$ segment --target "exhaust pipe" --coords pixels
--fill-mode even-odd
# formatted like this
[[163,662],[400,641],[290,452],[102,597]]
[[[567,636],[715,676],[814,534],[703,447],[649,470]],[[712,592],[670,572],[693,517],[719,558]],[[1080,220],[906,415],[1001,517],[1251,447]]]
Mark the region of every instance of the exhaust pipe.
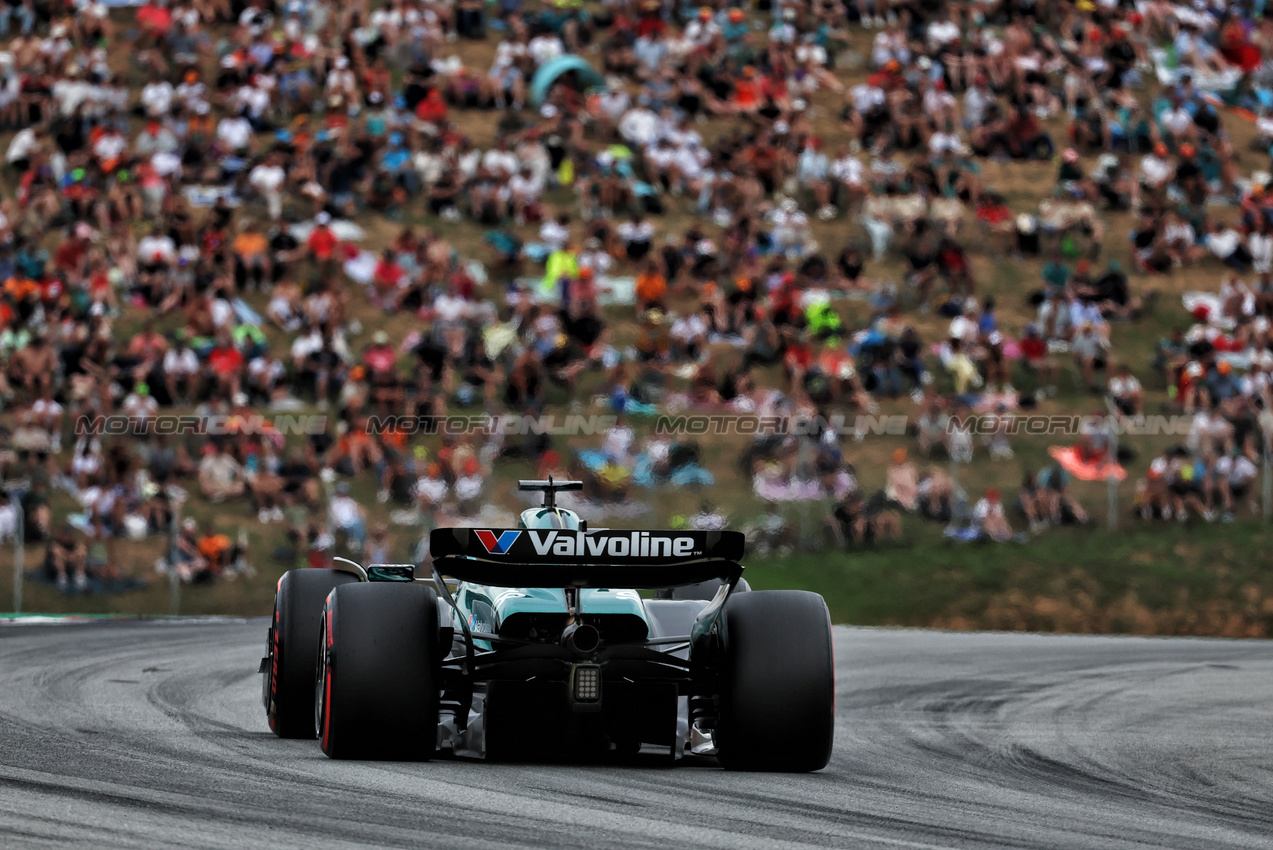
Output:
[[585,655],[592,653],[600,646],[600,632],[592,625],[575,622],[567,626],[562,634],[561,644],[567,648],[578,654]]

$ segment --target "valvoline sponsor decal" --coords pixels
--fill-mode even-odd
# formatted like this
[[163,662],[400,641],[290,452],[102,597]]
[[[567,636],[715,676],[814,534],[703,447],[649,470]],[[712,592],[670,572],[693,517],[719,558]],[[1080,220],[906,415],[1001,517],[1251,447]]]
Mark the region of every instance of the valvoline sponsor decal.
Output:
[[539,562],[571,563],[583,565],[608,563],[637,565],[644,564],[669,566],[690,559],[714,559],[735,561],[742,557],[745,542],[742,533],[730,531],[597,530],[593,531],[557,529],[485,529],[436,529],[431,536],[431,549],[437,557],[454,557],[533,564]]
[[475,534],[488,553],[496,555],[506,554],[522,532],[515,530],[506,530],[497,536],[491,530],[476,530]]
[[536,554],[542,556],[550,554],[567,557],[656,558],[684,558],[702,554],[701,550],[697,550],[695,538],[689,536],[661,535],[642,531],[602,535],[588,535],[581,532],[538,531],[530,530],[528,534]]

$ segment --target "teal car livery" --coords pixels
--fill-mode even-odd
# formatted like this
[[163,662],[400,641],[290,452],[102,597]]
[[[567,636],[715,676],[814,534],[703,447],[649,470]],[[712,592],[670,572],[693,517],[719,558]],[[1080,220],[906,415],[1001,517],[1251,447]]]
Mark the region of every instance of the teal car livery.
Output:
[[589,529],[576,513],[556,505],[557,492],[582,489],[579,481],[521,481],[521,489],[544,492],[543,505],[523,512],[516,529],[450,528],[432,531],[433,576],[417,578],[414,565],[342,564],[340,569],[291,570],[280,579],[262,665],[264,702],[270,727],[283,738],[319,738],[325,754],[335,758],[427,759],[442,754],[483,758],[544,758],[654,754],[669,758],[713,758],[726,769],[813,771],[830,760],[834,726],[834,681],[829,613],[821,596],[798,590],[751,591],[742,577],[744,540],[740,532]]

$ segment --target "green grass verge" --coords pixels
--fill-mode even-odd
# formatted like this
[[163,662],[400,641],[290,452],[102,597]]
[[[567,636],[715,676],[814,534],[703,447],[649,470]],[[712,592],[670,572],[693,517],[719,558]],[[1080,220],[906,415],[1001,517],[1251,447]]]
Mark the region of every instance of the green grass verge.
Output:
[[836,622],[873,625],[1077,632],[1182,635],[1266,636],[1273,633],[1273,575],[1267,570],[1264,554],[1273,542],[1273,530],[1256,522],[1192,527],[1188,536],[1164,533],[1162,527],[1130,527],[1118,532],[1084,529],[1054,531],[1030,544],[961,544],[887,547],[850,553],[791,555],[750,563],[746,575],[755,588],[797,587],[823,593]]
[[[1273,574],[1266,569],[1263,554],[1273,548],[1273,529],[1254,521],[1225,525],[1192,525],[1187,535],[1132,524],[1117,532],[1090,529],[1056,530],[1028,544],[947,544],[936,526],[907,521],[907,543],[851,551],[749,557],[746,576],[756,589],[803,588],[824,594],[836,623],[970,629],[1252,637],[1273,635]],[[179,609],[172,611],[169,584],[159,579],[145,589],[113,596],[66,597],[47,585],[25,583],[23,611],[90,613],[268,615],[275,583],[283,565],[269,564],[254,576],[216,585],[181,588]],[[0,604],[9,607],[13,571],[0,572]]]

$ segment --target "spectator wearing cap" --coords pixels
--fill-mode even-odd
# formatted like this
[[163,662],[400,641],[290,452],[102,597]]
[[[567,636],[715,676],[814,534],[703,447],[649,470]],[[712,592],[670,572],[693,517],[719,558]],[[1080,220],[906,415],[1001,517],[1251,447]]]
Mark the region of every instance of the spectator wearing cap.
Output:
[[389,340],[388,334],[382,330],[378,330],[373,334],[372,343],[363,351],[362,363],[373,375],[393,373],[396,368],[397,353]]
[[316,215],[314,225],[306,241],[306,247],[314,261],[319,264],[320,268],[324,268],[335,258],[336,250],[340,243],[331,227],[332,217],[325,209]]
[[1227,360],[1221,360],[1208,370],[1204,379],[1205,387],[1211,404],[1216,407],[1240,396],[1240,385],[1233,373],[1232,364]]
[[153,118],[148,121],[132,144],[132,149],[134,153],[143,158],[150,158],[157,154],[174,154],[179,148],[179,142],[172,130],[159,118]]
[[1013,533],[1000,498],[1000,494],[998,488],[989,488],[973,508],[973,517],[976,529],[980,535],[997,542],[1006,542],[1012,539]]
[[595,272],[591,266],[581,264],[577,277],[569,282],[563,293],[563,306],[567,310],[567,315],[576,320],[585,315],[591,315],[597,310],[598,294],[598,286]]
[[1161,205],[1165,199],[1166,188],[1175,177],[1175,166],[1170,160],[1167,145],[1162,142],[1157,142],[1150,153],[1143,156],[1140,163],[1140,178],[1137,186],[1140,191],[1138,198],[1133,198],[1133,206],[1151,207]]

